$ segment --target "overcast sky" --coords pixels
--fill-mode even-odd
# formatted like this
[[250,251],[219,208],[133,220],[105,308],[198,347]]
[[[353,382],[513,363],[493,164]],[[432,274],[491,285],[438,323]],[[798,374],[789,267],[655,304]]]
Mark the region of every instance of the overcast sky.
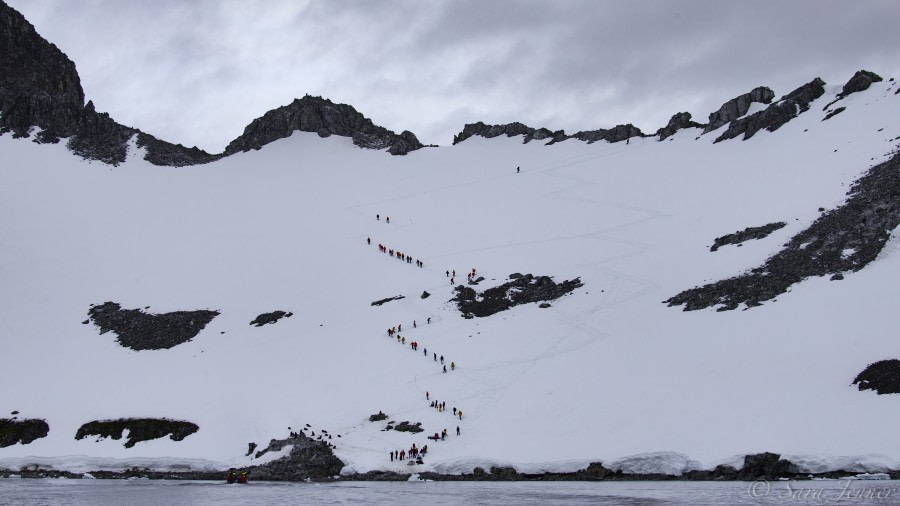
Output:
[[758,85],[770,86],[778,97],[819,75],[830,85],[842,85],[857,69],[869,69],[887,78],[900,75],[900,40],[895,26],[900,17],[900,0],[804,0],[738,1],[714,0],[519,1],[503,0],[441,1],[323,0],[6,0],[76,63],[87,98],[118,121],[167,140],[219,153],[252,119],[308,93],[351,105],[378,124],[397,132],[411,130],[425,143],[448,145],[466,123],[520,121],[530,126],[577,131],[630,123],[652,133],[678,111],[688,111],[701,123],[723,102]]

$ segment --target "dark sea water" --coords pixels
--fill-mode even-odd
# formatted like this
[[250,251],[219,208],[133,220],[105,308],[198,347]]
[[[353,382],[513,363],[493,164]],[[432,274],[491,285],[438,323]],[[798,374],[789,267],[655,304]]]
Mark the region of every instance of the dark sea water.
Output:
[[183,505],[376,504],[448,505],[452,504],[485,505],[666,505],[853,504],[900,504],[900,482],[890,481],[703,482],[492,482],[392,482],[388,483],[348,482],[322,484],[306,483],[251,483],[247,485],[227,485],[217,482],[186,481],[26,479],[0,479],[0,504],[99,506],[110,505]]

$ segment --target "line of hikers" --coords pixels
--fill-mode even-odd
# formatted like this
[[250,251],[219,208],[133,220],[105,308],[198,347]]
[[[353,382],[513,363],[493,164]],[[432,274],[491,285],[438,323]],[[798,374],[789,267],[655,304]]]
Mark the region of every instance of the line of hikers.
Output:
[[[406,345],[406,337],[399,334],[402,329],[402,324],[397,325],[397,326],[387,329],[387,336],[390,338],[396,336],[397,342]],[[439,358],[436,353],[433,353],[433,358],[436,363],[439,359],[442,365],[443,373],[447,373],[448,371],[443,354]],[[411,341],[410,344],[412,350],[417,351],[419,344],[417,341]],[[456,366],[454,360],[449,363],[451,371],[454,371]],[[423,355],[427,358],[427,348],[423,348]],[[414,319],[413,323],[413,327],[416,328],[416,323]],[[430,318],[427,319],[428,323],[430,324]]]
[[[401,261],[404,261],[409,264],[412,264],[414,259],[409,255],[393,249],[390,249],[382,244],[378,244],[378,249],[383,253],[387,253],[392,257],[396,258]],[[415,261],[416,266],[422,268],[424,267],[424,262],[417,259]],[[371,238],[367,236],[367,244],[371,245]]]
[[[442,412],[446,410],[446,403],[435,400],[430,402],[430,407],[434,408],[438,410],[438,412]],[[462,410],[455,407],[452,408],[454,418],[455,417],[458,417],[458,419],[462,420]],[[428,400],[428,392],[426,392],[426,400]]]

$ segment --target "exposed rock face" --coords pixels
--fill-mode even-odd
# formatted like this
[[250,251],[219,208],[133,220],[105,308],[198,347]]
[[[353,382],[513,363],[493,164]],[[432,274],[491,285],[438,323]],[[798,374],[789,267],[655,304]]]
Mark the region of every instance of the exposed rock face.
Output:
[[744,464],[737,477],[740,480],[771,479],[790,477],[798,473],[797,467],[790,460],[781,459],[779,454],[770,453],[765,453],[745,456]]
[[566,135],[563,130],[554,131],[544,128],[535,129],[518,122],[502,125],[487,125],[482,122],[465,125],[463,131],[454,136],[453,144],[457,144],[473,136],[479,136],[487,138],[492,138],[504,135],[509,137],[524,135],[523,143],[527,143],[533,140],[550,140],[545,144],[550,145],[572,138],[590,143],[605,140],[611,143],[624,141],[632,137],[643,136],[642,132],[636,127],[630,124],[620,125],[610,129],[600,129],[589,131],[582,131],[572,135]]
[[562,141],[567,138],[564,131],[561,130],[554,132],[544,128],[535,129],[518,122],[502,125],[487,125],[482,122],[478,122],[473,124],[466,124],[461,132],[454,136],[453,143],[455,145],[473,136],[479,136],[487,138],[493,138],[503,135],[510,137],[520,135],[524,135],[524,139],[523,143],[527,143],[533,140],[542,140],[551,139],[550,143]]
[[843,107],[839,107],[834,110],[829,112],[823,119],[822,121],[828,120],[844,111],[847,108]]
[[371,306],[380,306],[388,302],[396,300],[400,300],[405,298],[406,297],[402,295],[398,295],[396,296],[390,297],[371,302]]
[[900,393],[900,360],[894,359],[884,360],[870,364],[854,379],[853,384],[857,384],[860,391],[867,390],[874,390],[879,394],[893,394]]
[[118,124],[105,113],[97,113],[92,102],[84,105],[84,95],[74,63],[54,45],[42,38],[22,15],[0,0],[0,134],[11,132],[17,137],[26,137],[30,128],[35,126],[41,129],[35,140],[39,142],[56,143],[62,138],[69,138],[68,147],[81,157],[115,165],[125,161],[128,142],[133,135],[138,135],[138,146],[147,148],[146,160],[157,165],[187,165],[210,162],[220,157],[195,148],[191,149],[161,141],[136,129]]
[[287,481],[294,481],[327,479],[338,475],[345,464],[334,455],[331,448],[327,442],[312,440],[301,432],[292,434],[289,438],[278,440],[272,439],[263,453],[279,451],[288,445],[292,445],[290,453],[286,456],[265,464],[249,468],[251,479],[256,480]]
[[288,318],[294,315],[292,314],[294,313],[279,310],[269,313],[264,313],[257,316],[254,320],[250,322],[250,325],[254,325],[258,327],[268,324],[274,324],[282,318]]
[[701,128],[705,126],[691,120],[692,116],[689,112],[679,112],[672,116],[666,126],[657,130],[655,135],[659,136],[659,140],[661,141],[671,136],[679,130],[686,128]]
[[62,136],[72,135],[76,131],[84,101],[84,95],[74,63],[54,45],[43,39],[20,13],[0,1],[0,115],[0,132],[13,132],[15,136],[25,136],[32,125],[47,130],[42,139],[49,142]]
[[512,280],[499,286],[485,290],[479,297],[474,289],[461,285],[455,288],[457,295],[455,300],[460,311],[465,318],[482,317],[489,316],[521,304],[554,300],[570,292],[583,285],[578,278],[557,284],[549,276],[540,276],[536,277],[529,274],[523,275],[516,273],[509,276]]
[[4,418],[0,420],[0,448],[11,446],[18,443],[25,445],[30,443],[37,439],[46,437],[49,431],[49,426],[44,420],[38,419],[25,419],[21,420]]
[[129,432],[128,439],[123,446],[130,448],[139,442],[151,440],[169,436],[171,440],[179,441],[196,432],[200,428],[195,424],[190,422],[165,419],[145,418],[131,418],[125,419],[98,421],[92,421],[81,426],[76,433],[75,439],[80,440],[88,436],[97,436],[101,438],[109,437],[115,440],[120,440],[126,428]]
[[718,142],[736,137],[743,134],[743,140],[749,139],[758,131],[764,128],[769,131],[773,132],[800,114],[808,110],[811,102],[823,95],[825,82],[818,78],[796,89],[762,111],[732,121],[727,130],[718,137],[714,142]]
[[386,426],[385,430],[395,430],[401,432],[419,433],[425,431],[421,427],[421,422],[410,423],[409,421],[403,421],[396,425],[393,425],[393,421]]
[[749,111],[751,104],[755,102],[768,104],[774,99],[775,95],[773,91],[769,88],[764,86],[760,86],[747,93],[734,98],[723,104],[717,111],[710,114],[708,123],[703,133],[707,133],[716,129],[744,115]]
[[838,94],[838,98],[841,99],[853,93],[863,91],[869,88],[872,83],[879,82],[883,80],[880,76],[872,72],[865,70],[859,70],[854,75],[843,87],[842,92]]
[[686,311],[721,305],[719,311],[736,309],[743,302],[749,307],[756,306],[785,292],[792,285],[812,276],[836,275],[848,271],[858,271],[876,258],[890,237],[891,233],[900,223],[900,152],[888,160],[873,167],[855,183],[848,193],[848,200],[841,206],[820,216],[811,226],[794,236],[781,251],[768,259],[763,265],[738,276],[684,291],[666,301],[670,306],[683,304]]
[[182,311],[160,314],[149,314],[137,309],[123,310],[119,304],[112,302],[107,302],[101,305],[93,306],[87,313],[95,325],[99,327],[101,335],[109,331],[117,333],[117,341],[123,346],[137,351],[167,349],[188,341],[197,335],[219,312],[210,310]]
[[389,417],[381,411],[377,413],[372,415],[371,414],[368,420],[371,422],[386,420]]
[[273,141],[288,137],[295,131],[316,132],[322,137],[333,135],[352,137],[354,144],[360,147],[379,150],[386,149],[393,155],[403,155],[409,152],[423,147],[414,134],[405,131],[398,135],[391,131],[377,125],[347,104],[336,104],[326,99],[307,95],[301,99],[295,99],[291,104],[268,111],[263,116],[252,121],[245,129],[243,134],[231,142],[225,149],[226,155],[257,149]]
[[568,137],[584,141],[589,143],[593,143],[602,140],[612,143],[625,141],[632,137],[642,137],[643,135],[640,129],[631,124],[618,125],[610,129],[600,129],[589,131],[580,131]]
[[786,226],[786,222],[775,222],[759,227],[749,227],[741,231],[716,238],[713,245],[710,249],[711,252],[717,251],[718,247],[731,244],[740,244],[748,240],[755,239],[763,239],[773,232]]

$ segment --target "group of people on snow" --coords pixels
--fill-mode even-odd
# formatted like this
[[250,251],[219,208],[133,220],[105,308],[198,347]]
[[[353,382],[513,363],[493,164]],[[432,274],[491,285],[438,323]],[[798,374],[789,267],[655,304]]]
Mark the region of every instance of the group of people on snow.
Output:
[[[412,264],[414,259],[407,254],[389,248],[382,244],[378,244],[378,249],[383,253],[387,253],[392,257],[396,258],[401,261],[404,261],[409,264]],[[416,266],[422,268],[424,267],[424,262],[417,259],[415,261]],[[367,236],[367,244],[371,245],[371,238]]]

